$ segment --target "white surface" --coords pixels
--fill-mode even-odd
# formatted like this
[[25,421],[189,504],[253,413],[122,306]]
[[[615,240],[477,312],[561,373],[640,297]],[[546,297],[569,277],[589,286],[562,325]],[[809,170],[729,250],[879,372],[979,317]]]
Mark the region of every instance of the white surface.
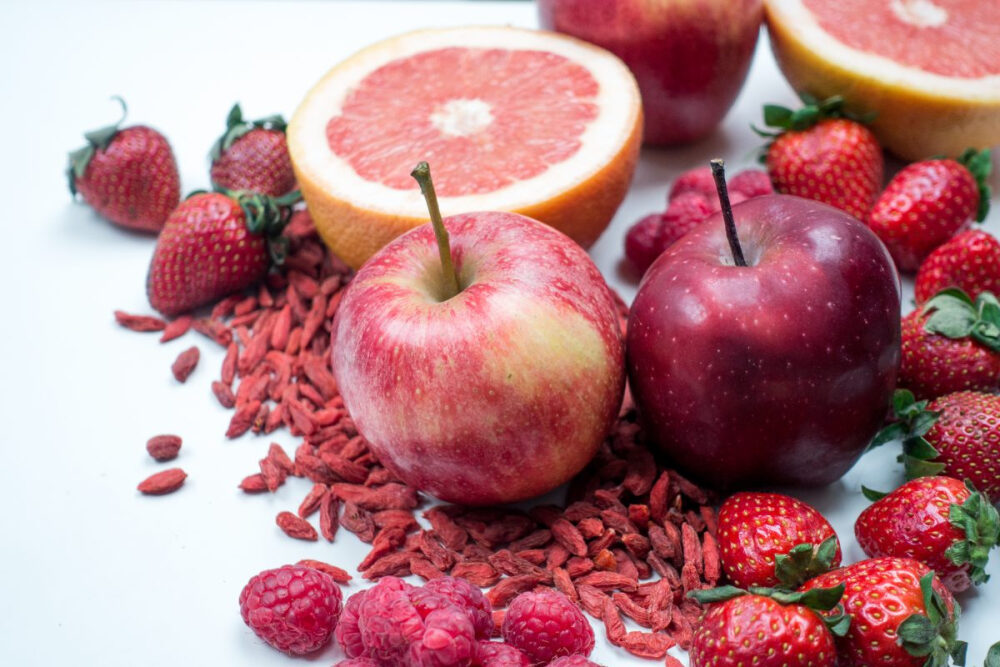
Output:
[[[130,121],[151,124],[168,134],[180,162],[184,192],[207,185],[205,156],[235,99],[252,118],[278,111],[289,116],[304,93],[336,60],[377,39],[415,27],[465,23],[535,25],[534,7],[527,3],[221,3],[0,4],[0,24],[7,28],[0,46],[0,125],[6,130],[2,162],[4,262],[0,264],[7,302],[1,332],[4,375],[0,419],[5,428],[2,446],[0,585],[0,663],[7,665],[277,666],[295,664],[256,639],[239,619],[237,596],[248,577],[262,569],[310,556],[353,568],[367,548],[342,530],[335,545],[290,541],[273,525],[276,512],[297,507],[309,484],[294,479],[272,496],[245,496],[235,487],[264,454],[270,439],[247,437],[230,443],[223,436],[230,413],[217,406],[208,389],[221,364],[221,352],[196,334],[169,345],[116,327],[112,310],[148,311],[143,284],[154,241],[112,227],[69,199],[62,175],[66,152],[81,144],[81,132],[115,119],[118,110],[106,97],[119,92],[130,102]],[[762,44],[747,87],[721,130],[699,146],[644,153],[630,196],[592,254],[610,279],[630,299],[635,287],[616,272],[624,229],[640,215],[661,208],[667,185],[677,173],[721,154],[735,167],[749,164],[758,141],[748,128],[763,101],[791,102],[791,95]],[[863,557],[852,536],[853,520],[866,503],[857,491],[860,483],[883,489],[899,479],[891,447],[869,456],[840,482],[826,489],[796,492],[829,516],[843,541],[847,561]],[[141,498],[134,489],[137,482],[160,468],[143,450],[146,438],[160,432],[177,432],[186,440],[178,462],[191,475],[182,491],[164,498]],[[969,665],[980,665],[991,640],[1000,639],[1000,579],[999,575],[980,591],[965,595],[962,636],[970,642]],[[178,352],[193,343],[202,348],[202,362],[183,388],[173,380],[168,367]],[[599,630],[594,660],[607,665],[652,665],[606,645]],[[331,649],[303,662],[330,665],[340,653]],[[296,442],[284,432],[274,437],[291,451]],[[997,212],[988,227],[999,230]]]

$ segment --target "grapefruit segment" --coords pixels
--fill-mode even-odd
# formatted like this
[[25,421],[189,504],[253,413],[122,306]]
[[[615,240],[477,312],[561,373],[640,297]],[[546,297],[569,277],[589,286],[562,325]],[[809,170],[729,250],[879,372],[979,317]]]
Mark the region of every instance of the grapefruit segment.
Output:
[[1000,143],[1000,3],[971,0],[766,0],[767,20],[772,46],[782,72],[797,91],[811,93],[822,99],[835,94],[843,95],[853,111],[878,113],[871,127],[886,148],[906,159],[917,160],[940,154],[957,155],[969,147],[990,147]]
[[598,238],[624,197],[636,163],[641,136],[641,107],[637,86],[626,66],[608,51],[562,35],[504,27],[485,27],[416,31],[374,45],[334,67],[306,96],[288,127],[289,148],[303,194],[321,235],[335,253],[355,268],[395,236],[427,220],[424,203],[409,171],[423,159],[431,164],[442,210],[447,214],[481,210],[515,211],[547,222],[587,247]]

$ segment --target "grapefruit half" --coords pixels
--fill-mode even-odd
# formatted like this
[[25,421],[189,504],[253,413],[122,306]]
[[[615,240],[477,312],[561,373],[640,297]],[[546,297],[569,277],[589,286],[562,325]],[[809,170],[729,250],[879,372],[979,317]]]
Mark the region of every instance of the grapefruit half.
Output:
[[641,141],[642,113],[637,84],[626,66],[610,52],[576,39],[552,33],[504,27],[467,27],[412,32],[372,45],[332,68],[310,91],[293,116],[287,132],[290,153],[301,190],[321,236],[337,255],[355,269],[394,237],[427,220],[426,205],[410,172],[419,161],[429,161],[442,212],[446,215],[472,211],[495,210],[517,212],[550,224],[586,247],[593,243],[609,223],[631,183]]
[[840,93],[854,111],[878,113],[871,127],[883,145],[901,157],[915,161],[935,155],[956,156],[968,147],[987,148],[1000,144],[1000,1],[988,0],[765,0],[772,49],[784,74],[794,88],[823,98]]

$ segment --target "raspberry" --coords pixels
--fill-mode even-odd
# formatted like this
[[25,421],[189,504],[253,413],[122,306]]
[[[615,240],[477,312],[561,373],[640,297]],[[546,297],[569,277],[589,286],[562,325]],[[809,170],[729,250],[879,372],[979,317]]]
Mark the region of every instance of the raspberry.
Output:
[[371,658],[365,657],[358,657],[354,658],[349,658],[335,663],[334,667],[382,667],[382,663]]
[[403,657],[413,642],[419,640],[424,630],[424,620],[411,601],[407,591],[389,588],[381,589],[377,586],[370,589],[359,609],[358,622],[367,656],[395,664]]
[[661,243],[660,238],[663,225],[661,214],[656,213],[648,215],[636,222],[628,231],[625,238],[625,254],[627,259],[640,273],[644,273],[661,252]]
[[661,252],[668,248],[681,237],[699,225],[712,214],[713,210],[708,201],[702,195],[692,192],[685,192],[672,200],[667,210],[662,216],[662,226],[659,239]]
[[361,657],[366,655],[366,651],[358,624],[358,615],[360,607],[363,603],[368,590],[361,590],[348,598],[345,604],[335,631],[336,641],[342,647],[349,658]]
[[478,660],[474,664],[478,667],[530,667],[531,663],[527,656],[520,650],[510,645],[498,642],[480,641],[478,645]]
[[679,196],[686,193],[694,193],[709,201],[717,198],[714,178],[710,167],[700,167],[682,173],[674,182],[668,194],[668,206]]
[[410,645],[407,655],[407,667],[469,667],[476,655],[477,645],[473,626],[465,611],[457,606],[448,603],[448,606],[431,612],[426,617],[422,636]]
[[288,565],[276,569],[266,570],[251,578],[242,591],[239,599],[242,618],[257,636],[276,649],[294,655],[303,655],[323,647],[333,634],[341,609],[341,593],[333,579],[327,575],[311,568]]
[[737,174],[728,181],[728,189],[731,195],[735,193],[742,195],[748,199],[764,195],[773,194],[774,190],[769,177],[766,171],[758,169],[746,169]]
[[601,667],[601,665],[593,662],[581,655],[573,655],[561,657],[549,663],[548,667]]
[[424,589],[442,596],[465,612],[472,623],[477,639],[488,639],[493,631],[492,606],[483,594],[481,589],[472,585],[465,579],[450,577],[441,577],[425,583]]
[[505,616],[502,628],[502,634],[506,642],[522,650],[535,663],[547,663],[560,656],[579,654],[588,656],[594,646],[594,634],[588,622],[579,609],[563,594],[549,590],[523,592],[511,603]]

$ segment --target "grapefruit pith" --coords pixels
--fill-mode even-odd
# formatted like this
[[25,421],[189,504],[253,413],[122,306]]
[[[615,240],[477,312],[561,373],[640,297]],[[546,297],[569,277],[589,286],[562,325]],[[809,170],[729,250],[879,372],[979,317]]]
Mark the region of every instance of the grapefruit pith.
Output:
[[552,225],[587,247],[599,237],[624,197],[634,171],[641,139],[642,115],[638,87],[626,66],[607,50],[558,34],[503,27],[469,27],[412,32],[372,45],[332,68],[309,92],[288,126],[288,144],[298,181],[320,235],[336,254],[355,269],[397,235],[426,221],[426,206],[409,172],[420,160],[430,162],[441,209],[447,215],[479,210],[515,211]]
[[767,21],[773,50],[785,76],[797,91],[811,93],[820,98],[843,94],[852,110],[878,113],[871,127],[884,146],[905,159],[915,160],[937,155],[957,155],[969,147],[985,148],[1000,144],[1000,3],[990,0],[766,0]]

